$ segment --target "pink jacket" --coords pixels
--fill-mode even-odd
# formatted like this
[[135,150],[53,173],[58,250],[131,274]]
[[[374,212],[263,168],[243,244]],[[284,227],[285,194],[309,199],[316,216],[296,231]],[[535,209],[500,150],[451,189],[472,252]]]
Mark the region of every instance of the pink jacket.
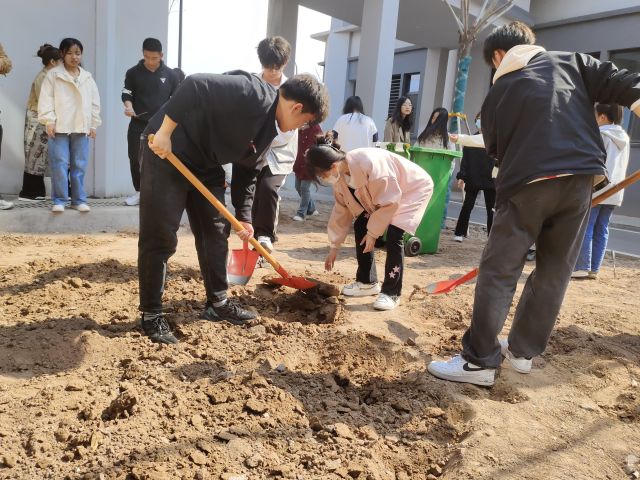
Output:
[[[328,235],[331,246],[336,249],[343,243],[355,217],[359,216],[365,209],[370,216],[367,225],[369,235],[377,238],[383,234],[390,224],[413,234],[421,221],[433,191],[433,181],[426,171],[410,161],[385,149],[375,148],[363,148],[350,151],[345,157],[350,171],[350,180],[348,185],[343,175],[334,186],[335,204],[328,223]],[[355,199],[349,190],[349,185],[355,189]]]

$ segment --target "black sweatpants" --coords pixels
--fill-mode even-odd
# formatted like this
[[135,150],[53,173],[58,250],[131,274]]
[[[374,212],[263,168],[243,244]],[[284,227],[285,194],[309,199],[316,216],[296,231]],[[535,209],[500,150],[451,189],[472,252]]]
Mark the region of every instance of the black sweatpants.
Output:
[[[390,224],[387,230],[386,245],[387,256],[386,256],[384,281],[382,285],[381,292],[390,296],[401,296],[404,262],[404,244],[403,239],[404,231]],[[363,252],[364,246],[359,244],[367,234],[367,224],[370,216],[364,211],[354,222],[354,230],[355,236],[358,267],[355,280],[364,283],[372,283],[377,282],[377,272],[375,262],[375,250],[368,253]]]
[[[141,183],[140,222],[138,264],[140,299],[139,309],[144,312],[157,313],[162,312],[162,296],[165,284],[168,259],[175,253],[177,242],[177,233],[182,215],[186,208],[189,221],[194,238],[208,303],[223,301],[226,297],[228,288],[226,266],[230,225],[222,216],[182,175],[168,160],[161,159],[152,152],[144,140],[142,149],[143,155]],[[199,178],[211,192],[224,204],[224,170],[220,167],[207,178]]]
[[[467,236],[470,216],[475,204],[480,189],[469,187],[465,185],[465,197],[463,203],[456,226],[455,231],[455,236]],[[495,189],[482,189],[484,195],[485,205],[487,213],[487,232],[490,232],[493,220],[493,209],[495,205],[496,193]]]
[[272,174],[268,164],[259,172],[256,182],[256,187],[252,210],[252,223],[255,237],[264,236],[269,237],[272,242],[277,242],[276,230],[278,221],[279,207],[279,191],[285,181],[286,175],[276,174]]
[[130,162],[130,169],[132,182],[136,192],[140,191],[141,151],[141,136],[148,123],[136,119],[132,119],[129,124],[127,135],[128,149],[128,155]]
[[481,258],[470,327],[463,336],[463,357],[471,363],[488,368],[497,368],[501,363],[501,352],[497,338],[509,312],[514,294],[525,263],[528,249],[535,242],[537,249],[535,270],[529,275],[518,303],[509,335],[509,347],[514,356],[532,358],[544,351],[561,307],[581,246],[588,221],[593,180],[591,175],[574,175],[536,182],[525,186],[497,208],[492,229]]

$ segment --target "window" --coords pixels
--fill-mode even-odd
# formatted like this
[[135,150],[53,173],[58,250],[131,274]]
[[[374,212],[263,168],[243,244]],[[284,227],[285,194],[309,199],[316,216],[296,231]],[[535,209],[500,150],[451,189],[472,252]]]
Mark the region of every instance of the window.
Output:
[[[632,72],[640,72],[640,49],[634,49],[630,50],[611,52],[610,57],[611,61],[619,68],[624,68]],[[640,118],[632,114],[629,110],[625,108],[623,126],[627,131],[631,139],[631,142],[635,144],[640,144]]]
[[392,76],[390,91],[388,111],[388,115],[389,117],[393,114],[397,101],[400,96],[401,84],[401,75],[397,74]]
[[410,73],[404,75],[404,80],[403,91],[405,96],[414,93],[418,93],[420,90],[420,84],[421,78],[420,73]]

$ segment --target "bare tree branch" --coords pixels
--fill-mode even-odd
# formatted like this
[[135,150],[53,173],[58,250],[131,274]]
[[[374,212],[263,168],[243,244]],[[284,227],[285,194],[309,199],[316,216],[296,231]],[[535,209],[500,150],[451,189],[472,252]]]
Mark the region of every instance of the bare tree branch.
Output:
[[451,12],[458,26],[459,32],[462,34],[464,30],[463,25],[448,0],[442,0],[447,6]]

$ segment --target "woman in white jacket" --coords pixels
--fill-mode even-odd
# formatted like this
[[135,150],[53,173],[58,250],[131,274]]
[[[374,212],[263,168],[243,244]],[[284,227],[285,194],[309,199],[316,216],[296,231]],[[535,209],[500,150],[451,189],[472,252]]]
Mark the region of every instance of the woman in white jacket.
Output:
[[[621,206],[623,199],[624,189],[604,201],[591,209],[588,225],[572,278],[596,278],[603,260],[608,240],[608,225],[615,207]],[[610,182],[609,186],[593,195],[598,195],[625,179],[629,160],[630,150],[630,139],[620,124],[623,116],[623,107],[615,104],[597,104],[595,111],[596,117],[606,151],[606,167]]]
[[68,198],[68,173],[70,169],[71,191],[71,207],[81,212],[89,212],[84,187],[84,176],[88,164],[89,150],[89,138],[95,138],[97,127],[101,124],[100,113],[100,100],[97,86],[90,73],[81,67],[83,47],[79,40],[71,38],[64,38],[59,46],[63,59],[63,64],[50,70],[43,82],[38,103],[38,120],[45,125],[49,139],[48,152],[52,178],[52,212],[63,212]]

